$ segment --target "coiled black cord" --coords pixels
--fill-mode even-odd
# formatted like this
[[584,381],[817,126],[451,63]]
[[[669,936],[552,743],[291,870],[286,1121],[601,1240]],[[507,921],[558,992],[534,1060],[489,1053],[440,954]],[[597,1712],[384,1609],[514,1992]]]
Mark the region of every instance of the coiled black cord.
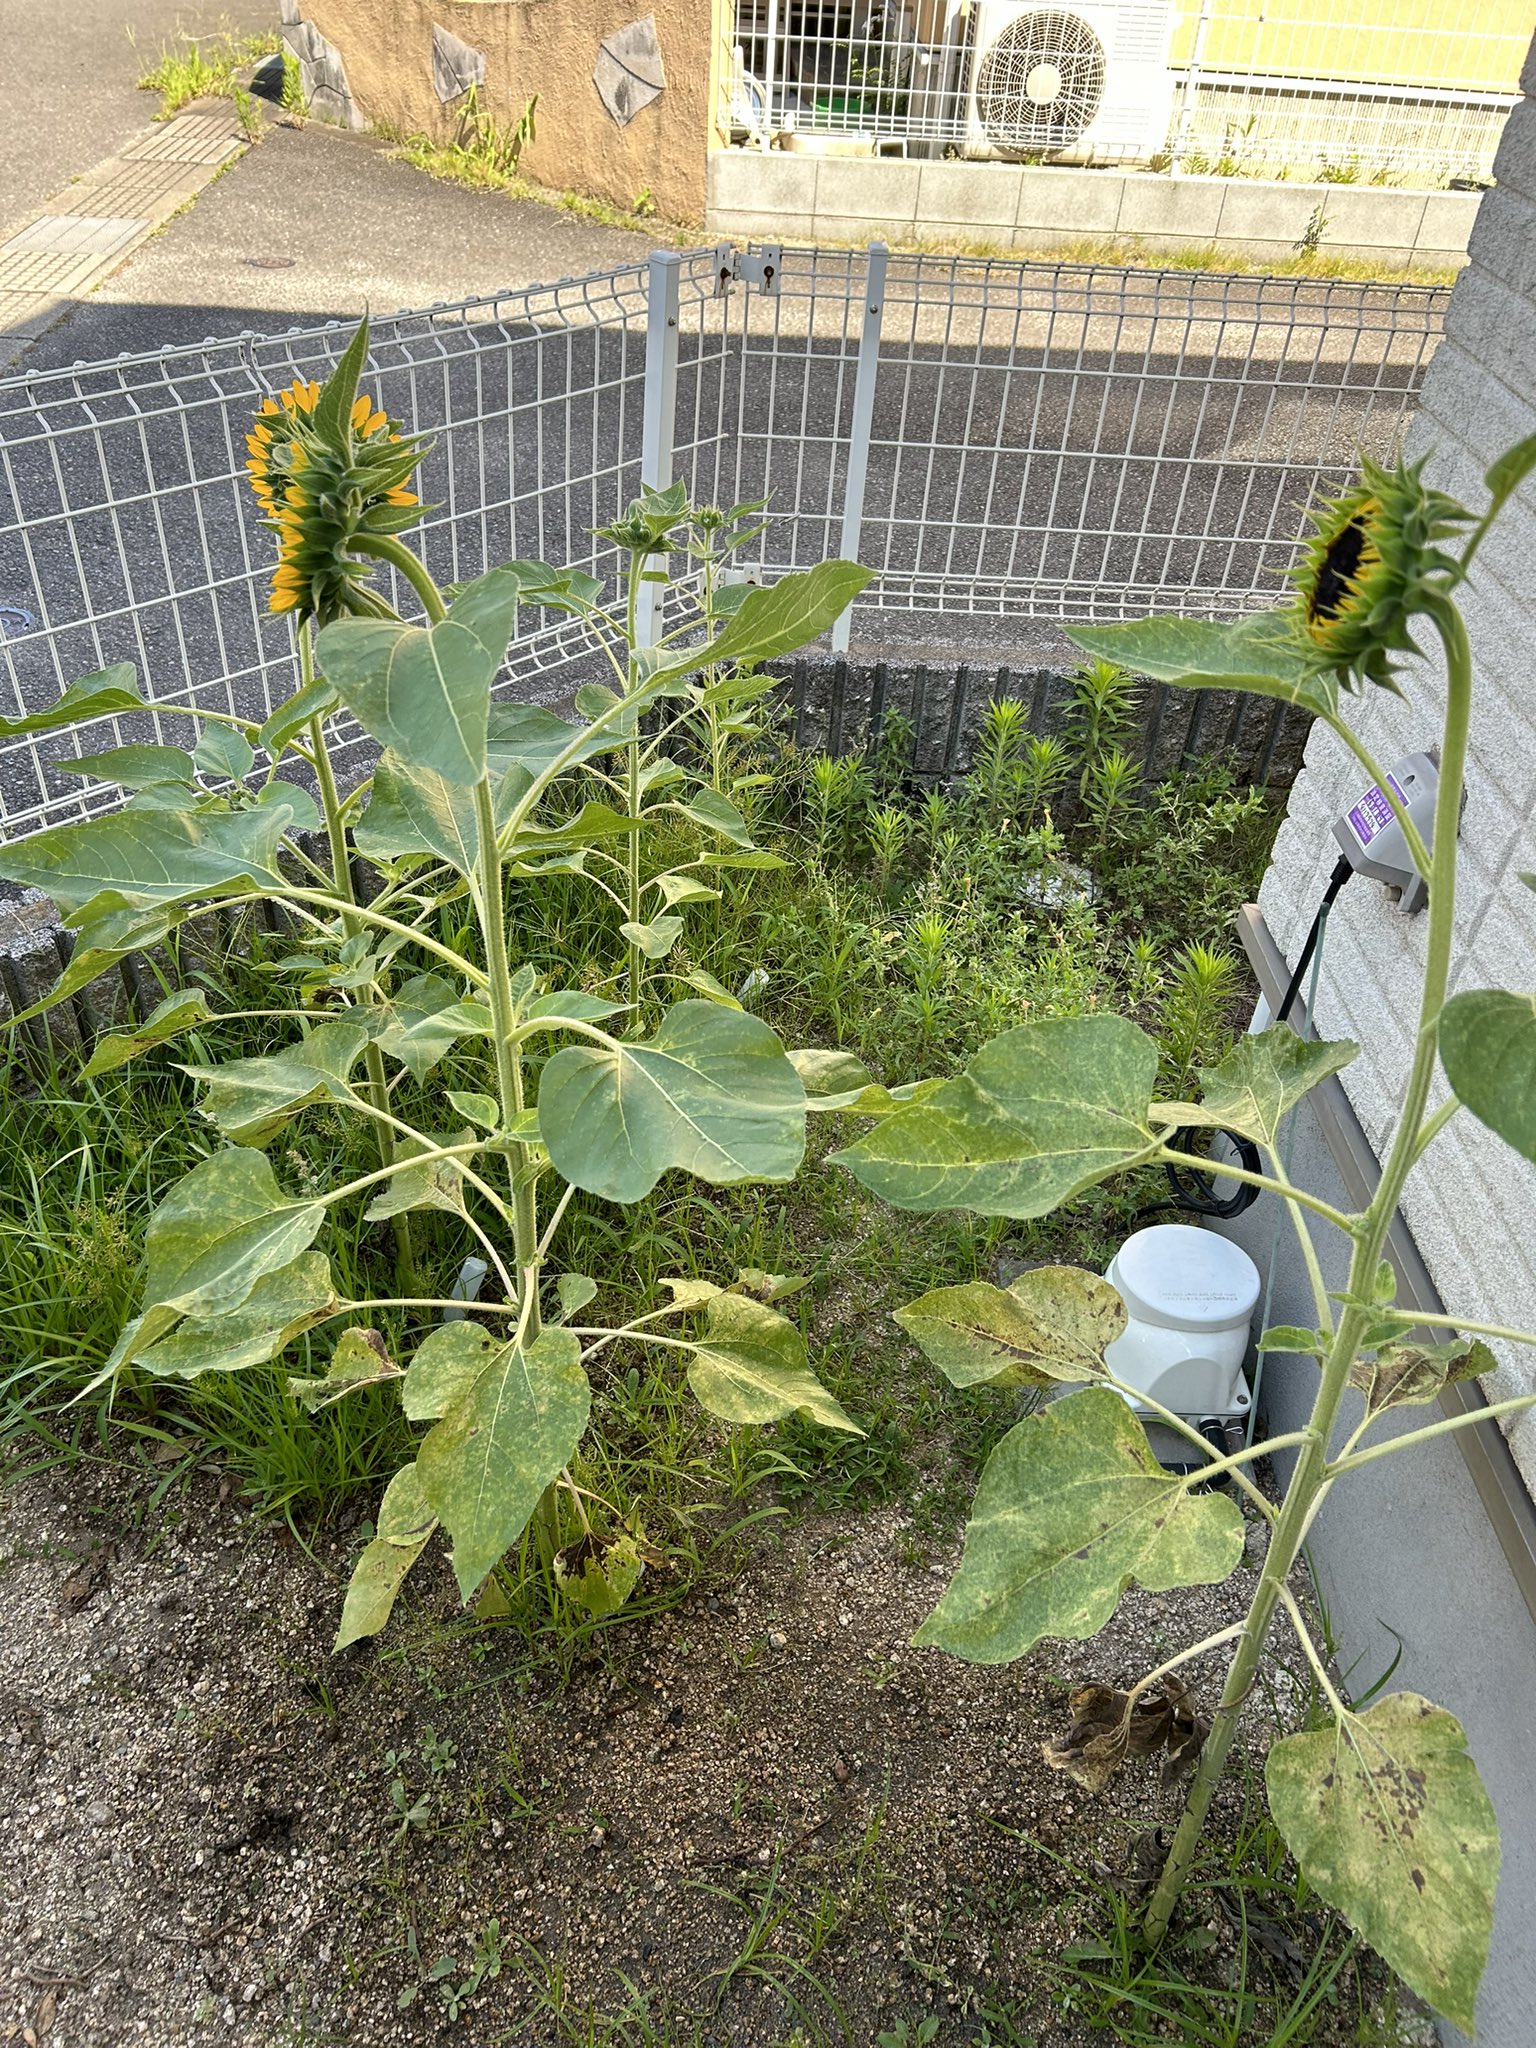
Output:
[[[1216,1195],[1216,1175],[1168,1161],[1164,1169],[1171,1191],[1169,1199],[1140,1209],[1133,1221],[1172,1209],[1226,1220],[1242,1214],[1256,1200],[1260,1190],[1249,1183],[1237,1182],[1229,1195]],[[1273,1021],[1277,1024],[1287,1022],[1315,952],[1321,929],[1336,898],[1354,871],[1346,854],[1340,855],[1313,919],[1300,954]],[[1225,1137],[1237,1153],[1238,1163],[1246,1172],[1258,1173],[1263,1165],[1259,1148],[1246,1135],[1219,1129],[1212,1135]],[[1179,1129],[1171,1134],[1167,1142],[1183,1151],[1196,1132]]]

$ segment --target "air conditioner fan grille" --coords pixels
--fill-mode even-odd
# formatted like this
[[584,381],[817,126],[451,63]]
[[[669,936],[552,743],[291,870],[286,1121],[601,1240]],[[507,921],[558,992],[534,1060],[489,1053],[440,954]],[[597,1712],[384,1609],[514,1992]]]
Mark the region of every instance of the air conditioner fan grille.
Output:
[[1102,103],[1106,73],[1106,50],[1090,25],[1072,13],[1053,9],[1032,11],[1007,24],[986,51],[978,70],[975,91],[976,116],[994,146],[1023,151],[1059,149],[1074,143],[1093,120]]

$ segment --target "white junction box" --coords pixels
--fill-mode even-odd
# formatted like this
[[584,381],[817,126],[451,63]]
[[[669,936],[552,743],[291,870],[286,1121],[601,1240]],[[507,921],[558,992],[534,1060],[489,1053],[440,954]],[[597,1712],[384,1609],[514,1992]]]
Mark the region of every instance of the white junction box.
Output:
[[[1209,1230],[1186,1224],[1159,1224],[1137,1231],[1120,1246],[1105,1275],[1121,1296],[1129,1318],[1125,1330],[1105,1351],[1106,1362],[1121,1381],[1182,1417],[1224,1449],[1229,1430],[1245,1431],[1252,1399],[1242,1370],[1262,1281],[1254,1263],[1240,1247]],[[1175,1433],[1165,1428],[1153,1441],[1161,1455]],[[1156,1421],[1148,1408],[1131,1400],[1144,1420]],[[1191,1447],[1185,1445],[1177,1460],[1188,1463]]]

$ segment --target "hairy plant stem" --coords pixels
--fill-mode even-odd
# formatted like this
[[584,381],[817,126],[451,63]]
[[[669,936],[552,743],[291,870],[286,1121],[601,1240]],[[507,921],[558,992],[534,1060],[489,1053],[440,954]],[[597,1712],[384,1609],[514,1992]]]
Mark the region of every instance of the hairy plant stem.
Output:
[[[646,557],[638,552],[631,556],[626,597],[627,695],[632,695],[637,687],[636,633],[641,574]],[[628,922],[637,926],[641,921],[642,872],[640,834],[637,827],[627,834]],[[641,761],[641,740],[637,713],[627,745],[626,815],[635,820],[639,814]],[[628,998],[637,1027],[640,1022],[639,1008],[643,995],[645,967],[641,947],[632,939],[628,947]]]
[[348,544],[357,551],[388,563],[409,583],[421,600],[430,623],[439,623],[447,614],[441,593],[430,573],[410,549],[393,536],[359,533]]
[[[503,1118],[510,1119],[526,1107],[507,944],[502,867],[490,779],[483,776],[474,791],[477,829],[477,883],[482,928],[485,936],[489,1004],[492,1016],[498,1087]],[[508,1158],[514,1249],[518,1286],[516,1341],[525,1348],[541,1335],[540,1280],[544,1252],[539,1238],[536,1184],[530,1149],[522,1144],[511,1147]],[[554,1483],[542,1492],[533,1516],[536,1540],[546,1572],[551,1572],[560,1541],[559,1506]]]
[[[485,938],[489,1001],[502,1117],[509,1121],[526,1107],[506,936],[502,870],[489,777],[482,777],[474,792],[477,828],[477,885],[481,898],[479,909]],[[540,1335],[539,1291],[540,1253],[537,1220],[537,1198],[531,1175],[529,1148],[520,1144],[509,1149],[508,1160],[515,1259],[518,1275],[520,1330],[529,1344]]]
[[[318,714],[309,721],[313,763],[330,852],[332,888],[345,904],[356,906],[357,894],[351,865],[344,814],[325,735],[323,714]],[[365,1046],[365,1098],[381,1116],[388,1113],[390,1096],[383,1054],[371,1036]],[[410,1218],[402,1213],[391,1219],[400,1285],[405,1294],[418,1291]],[[301,687],[307,688],[315,679],[311,620],[305,620],[298,632]],[[375,1123],[375,1139],[381,1166],[390,1167],[395,1163],[396,1149],[392,1132],[384,1121]],[[345,909],[341,914],[342,927],[349,939],[365,927]]]
[[1406,1181],[1416,1156],[1436,1059],[1439,1019],[1447,987],[1453,936],[1455,875],[1461,792],[1467,751],[1472,683],[1470,650],[1460,614],[1443,598],[1429,608],[1447,658],[1447,697],[1430,866],[1427,955],[1414,1054],[1396,1134],[1372,1201],[1350,1230],[1354,1239],[1345,1304],[1322,1367],[1318,1393],[1271,1538],[1264,1567],[1179,1824],[1146,1916],[1145,1933],[1154,1946],[1162,1940],[1189,1868],[1246,1699],[1253,1685],[1277,1610],[1288,1596],[1287,1582],[1328,1479],[1328,1447],[1361,1338],[1370,1320],[1379,1260]]

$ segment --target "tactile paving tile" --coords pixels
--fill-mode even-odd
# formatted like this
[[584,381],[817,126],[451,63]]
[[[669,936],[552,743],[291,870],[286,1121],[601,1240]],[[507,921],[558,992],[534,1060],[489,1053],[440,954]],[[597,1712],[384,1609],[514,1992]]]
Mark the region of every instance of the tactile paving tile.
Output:
[[0,246],[0,293],[70,293],[143,233],[147,222],[141,217],[91,216],[43,216]]
[[156,160],[186,163],[217,164],[242,146],[243,134],[234,114],[181,115],[169,122],[144,131],[123,147],[121,156],[135,160]]
[[170,202],[177,204],[194,195],[204,181],[198,168],[173,160],[130,161],[116,157],[99,166],[47,202],[45,211],[60,216],[152,217]]
[[52,293],[37,293],[0,289],[0,334],[25,335],[32,324],[51,314],[55,303]]

